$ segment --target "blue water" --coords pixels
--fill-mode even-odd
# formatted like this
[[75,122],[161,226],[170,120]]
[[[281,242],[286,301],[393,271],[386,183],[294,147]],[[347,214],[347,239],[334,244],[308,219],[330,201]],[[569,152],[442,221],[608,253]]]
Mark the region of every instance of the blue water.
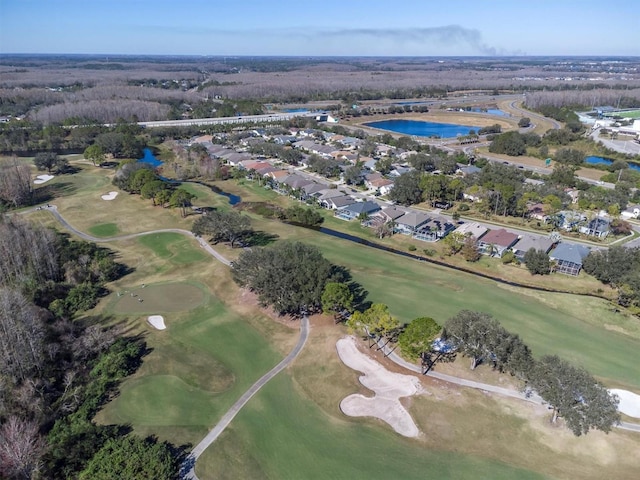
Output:
[[493,109],[491,108],[484,110],[480,108],[473,108],[469,111],[477,113],[482,113],[506,117],[510,116],[509,114],[499,109]]
[[[611,159],[606,158],[597,156],[589,156],[585,158],[585,163],[590,164],[598,164],[611,165],[614,161]],[[628,162],[629,168],[635,170],[640,171],[640,165],[634,163]]]
[[216,192],[226,197],[229,199],[229,204],[233,206],[239,204],[241,201],[241,197],[236,195],[221,191]]
[[455,137],[458,135],[468,135],[471,130],[477,131],[482,127],[439,123],[411,120],[386,120],[375,122],[365,123],[364,125],[406,135],[426,137],[442,137],[440,138]]
[[162,165],[163,162],[155,157],[153,153],[149,148],[146,148],[143,150],[144,154],[143,158],[137,160],[140,162],[148,163],[154,167],[158,167]]
[[307,108],[291,108],[289,109],[283,109],[283,112],[292,113],[305,113],[309,111]]

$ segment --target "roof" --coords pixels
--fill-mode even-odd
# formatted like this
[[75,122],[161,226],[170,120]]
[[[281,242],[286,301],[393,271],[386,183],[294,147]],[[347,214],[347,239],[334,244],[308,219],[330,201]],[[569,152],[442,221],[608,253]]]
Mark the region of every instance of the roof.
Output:
[[465,223],[457,228],[454,233],[459,233],[466,236],[470,235],[478,239],[484,235],[488,230],[487,228],[480,224],[476,222],[469,223]]
[[326,200],[337,197],[344,196],[345,196],[345,193],[337,189],[330,189],[326,187],[325,188],[327,191],[321,195],[319,197],[320,200]]
[[396,220],[396,224],[406,225],[410,227],[416,228],[420,226],[428,221],[430,217],[426,214],[421,212],[407,212],[406,214]]
[[327,189],[327,185],[316,183],[315,182],[303,186],[302,189],[306,194],[310,195],[321,191]]
[[458,168],[458,172],[459,171],[465,175],[469,175],[475,173],[481,172],[481,169],[475,166],[471,165],[467,166],[462,166]]
[[575,263],[581,265],[583,260],[590,252],[589,248],[580,244],[566,243],[562,242],[550,254],[550,258]]
[[358,202],[348,206],[343,210],[348,210],[358,215],[363,213],[368,214],[380,210],[380,206],[377,203],[369,201],[362,202]]
[[587,227],[587,228],[596,232],[605,232],[609,231],[609,227],[610,223],[608,220],[601,218],[594,218],[594,219],[590,221]]
[[549,251],[555,242],[551,239],[547,237],[543,237],[538,235],[530,235],[526,234],[522,235],[520,239],[515,246],[514,249],[525,252],[533,248],[536,250],[541,250],[545,252]]
[[291,174],[284,178],[281,182],[295,189],[300,188],[313,182],[313,181],[299,175],[295,174]]
[[398,218],[406,214],[406,210],[399,208],[395,206],[390,206],[383,209],[382,212],[385,216],[389,218],[389,220],[395,221]]
[[491,230],[486,234],[482,237],[482,243],[489,245],[489,244],[507,248],[514,244],[518,239],[517,235],[508,231],[504,229],[498,229],[496,230]]
[[346,195],[342,195],[344,196],[334,197],[326,201],[333,204],[336,208],[338,208],[348,206],[353,204],[356,203],[354,199]]

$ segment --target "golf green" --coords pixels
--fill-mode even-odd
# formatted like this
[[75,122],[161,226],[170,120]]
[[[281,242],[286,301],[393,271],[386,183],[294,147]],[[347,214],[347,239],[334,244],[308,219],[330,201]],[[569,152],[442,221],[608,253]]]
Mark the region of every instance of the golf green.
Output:
[[194,285],[185,283],[167,283],[169,284],[143,285],[116,293],[117,299],[113,307],[114,312],[120,314],[140,314],[144,313],[157,314],[186,311],[191,310],[202,304],[205,298],[205,292],[200,288]]

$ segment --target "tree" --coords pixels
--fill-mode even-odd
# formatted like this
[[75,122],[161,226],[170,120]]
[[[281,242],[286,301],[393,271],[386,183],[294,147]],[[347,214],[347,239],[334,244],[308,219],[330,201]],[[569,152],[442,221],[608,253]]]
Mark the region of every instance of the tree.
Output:
[[494,138],[489,147],[489,152],[504,154],[511,156],[518,156],[526,154],[526,144],[522,135],[515,131],[499,134]]
[[496,336],[500,333],[500,327],[497,321],[489,314],[466,310],[462,310],[455,316],[451,318],[445,323],[443,336],[455,346],[456,350],[461,352],[463,355],[471,358],[471,369],[474,369],[485,359],[491,358],[496,342]]
[[395,180],[393,188],[389,194],[391,200],[403,205],[410,205],[422,202],[421,174],[416,171],[411,171],[401,175]]
[[421,356],[421,354],[430,350],[433,341],[443,328],[437,324],[435,320],[429,317],[420,317],[411,321],[398,336],[398,344],[403,355],[415,360]]
[[345,170],[344,175],[344,180],[346,184],[351,185],[359,185],[363,183],[364,178],[362,172],[362,167],[358,164],[350,167]]
[[164,442],[159,442],[154,438],[150,437],[143,439],[135,435],[128,435],[120,438],[110,438],[105,444],[93,457],[78,477],[82,480],[110,480],[117,479],[140,480],[154,479],[161,480],[172,480],[177,478],[179,466],[177,460],[172,455],[169,445]]
[[30,169],[27,165],[23,165],[19,163],[16,157],[5,160],[0,160],[0,203],[5,202],[13,207],[17,207],[29,204],[32,198],[33,190]]
[[346,324],[350,331],[360,332],[369,338],[377,338],[387,339],[387,343],[393,339],[395,335],[399,333],[400,324],[396,317],[392,316],[387,305],[379,303],[374,303],[371,307],[363,312],[354,312]]
[[93,144],[85,149],[83,155],[86,159],[91,160],[94,166],[97,164],[101,164],[104,160],[105,156],[104,152],[102,148],[99,144]]
[[172,192],[169,202],[171,207],[176,207],[180,208],[182,218],[185,217],[187,208],[192,205],[191,200],[195,198],[195,195],[182,188],[178,188]]
[[192,232],[196,235],[210,235],[214,242],[223,241],[228,241],[233,249],[236,242],[246,235],[250,230],[250,218],[235,211],[229,211],[227,212],[214,210],[209,212],[206,216],[199,217],[194,223],[192,227]]
[[617,409],[618,401],[617,397],[610,394],[607,389],[582,368],[574,366],[556,356],[545,356],[535,362],[528,376],[528,380],[532,388],[553,407],[552,424],[557,421],[558,416],[562,416],[568,426],[576,436],[588,433],[591,428],[609,432],[612,426],[620,422],[620,416]]
[[278,313],[298,315],[319,310],[322,304],[322,297],[327,282],[344,282],[343,276],[325,259],[317,248],[298,242],[283,241],[271,246],[242,251],[237,260],[232,263],[232,277],[237,284],[257,293],[262,305],[271,305]]
[[523,117],[519,120],[518,125],[518,127],[522,128],[526,128],[530,126],[531,122],[530,118],[528,117]]
[[454,255],[461,251],[465,244],[466,240],[465,235],[459,232],[453,232],[448,235],[442,240],[443,244],[447,247],[446,253],[450,255]]
[[348,284],[335,282],[328,282],[325,286],[321,299],[323,313],[333,314],[336,319],[345,312],[352,313],[354,309],[354,296]]
[[524,263],[532,275],[545,275],[549,274],[551,270],[550,259],[548,254],[542,250],[537,250],[532,247],[524,254]]
[[157,197],[159,193],[163,190],[168,190],[168,186],[167,183],[159,179],[146,182],[141,188],[140,191],[141,198],[146,199],[152,199],[154,207],[157,203]]
[[466,261],[471,262],[476,262],[481,258],[481,254],[478,247],[476,243],[477,241],[474,236],[467,236],[461,249],[461,252]]
[[37,478],[34,474],[38,467],[38,461],[45,448],[45,443],[38,431],[38,426],[36,422],[20,418],[12,415],[0,427],[0,474],[1,478],[24,479]]
[[34,164],[39,171],[45,170],[50,174],[55,168],[58,172],[64,170],[67,164],[67,160],[58,156],[55,152],[40,152],[35,155],[34,160]]

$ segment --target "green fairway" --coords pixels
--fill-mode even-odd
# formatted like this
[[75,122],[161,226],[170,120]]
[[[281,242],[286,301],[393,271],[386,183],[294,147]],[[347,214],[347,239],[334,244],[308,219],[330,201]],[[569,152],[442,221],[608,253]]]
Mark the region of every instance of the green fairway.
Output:
[[[235,314],[226,309],[217,299],[210,297],[208,302],[192,313],[175,321],[167,331],[157,333],[151,341],[152,351],[145,359],[143,365],[138,372],[121,386],[121,394],[106,406],[99,416],[99,421],[105,423],[116,422],[129,424],[144,431],[166,432],[170,441],[196,443],[201,439],[193,432],[202,432],[210,428],[250,385],[280,360],[281,356],[273,350],[264,336]],[[185,437],[175,438],[164,427],[198,427],[184,430]]]
[[[369,292],[368,301],[387,303],[393,314],[405,322],[421,316],[430,316],[442,323],[462,309],[468,309],[491,313],[508,329],[519,334],[532,349],[535,355],[556,354],[585,367],[593,374],[607,380],[613,386],[618,384],[640,391],[640,376],[636,360],[640,345],[640,325],[635,317],[616,312],[611,304],[601,299],[576,295],[548,293],[503,285],[480,277],[355,244],[308,229],[280,225],[276,231],[283,238],[293,238],[316,245],[331,262],[348,267],[356,280]],[[271,228],[267,222],[260,222],[260,228]]]
[[206,259],[207,255],[196,248],[191,240],[183,234],[170,232],[158,233],[140,236],[138,241],[142,244],[151,249],[156,255],[162,259],[167,259],[176,264],[191,264]]
[[312,479],[352,480],[377,478],[402,479],[526,479],[545,478],[537,474],[498,462],[452,452],[429,450],[419,443],[402,437],[385,428],[375,428],[359,422],[344,421],[329,417],[322,412],[315,403],[299,395],[289,376],[281,374],[264,387],[259,393],[238,415],[230,428],[200,458],[196,465],[196,472],[202,480],[252,478],[285,480]]
[[167,284],[147,285],[130,289],[117,293],[113,311],[120,314],[139,314],[143,313],[158,314],[170,312],[178,312],[192,310],[202,303],[206,297],[205,293],[201,287],[195,285],[184,283],[171,283]]
[[117,235],[119,231],[118,226],[114,223],[102,223],[104,224],[99,224],[89,228],[89,233],[97,237],[111,237]]

